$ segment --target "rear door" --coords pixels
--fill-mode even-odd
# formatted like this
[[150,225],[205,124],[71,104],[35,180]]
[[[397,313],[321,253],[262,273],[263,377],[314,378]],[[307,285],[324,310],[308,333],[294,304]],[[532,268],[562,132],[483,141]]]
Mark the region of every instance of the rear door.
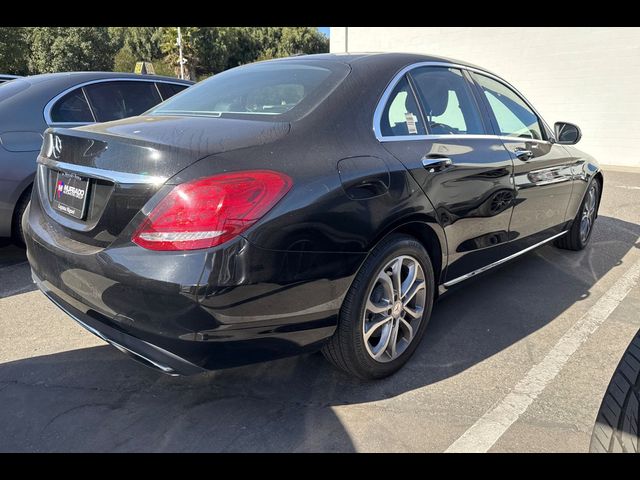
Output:
[[473,95],[465,71],[447,66],[417,66],[402,76],[376,113],[378,136],[384,147],[404,164],[421,186],[434,207],[446,234],[448,259],[447,281],[460,277],[507,255],[505,248],[509,240],[508,232],[514,189],[511,182],[513,163],[509,154],[498,137],[490,134],[490,128]]
[[574,162],[568,151],[562,146],[550,141],[551,135],[541,119],[523,97],[508,85],[496,78],[472,71],[471,75],[477,87],[479,101],[484,103],[494,129],[511,155],[514,163],[514,182],[516,190],[515,204],[509,230],[512,237],[519,239],[519,246],[524,248],[544,240],[560,232],[564,226],[573,185],[572,166]]

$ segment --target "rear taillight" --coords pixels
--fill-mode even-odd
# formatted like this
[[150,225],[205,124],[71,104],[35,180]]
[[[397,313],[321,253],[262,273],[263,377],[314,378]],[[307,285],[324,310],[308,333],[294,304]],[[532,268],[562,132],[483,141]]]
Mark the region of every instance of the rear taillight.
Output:
[[281,173],[265,170],[255,170],[221,174],[178,185],[151,211],[147,218],[133,235],[132,241],[145,248],[153,250],[189,250],[207,248],[221,244],[233,238],[251,226],[276,204],[289,190],[292,184],[290,177]]

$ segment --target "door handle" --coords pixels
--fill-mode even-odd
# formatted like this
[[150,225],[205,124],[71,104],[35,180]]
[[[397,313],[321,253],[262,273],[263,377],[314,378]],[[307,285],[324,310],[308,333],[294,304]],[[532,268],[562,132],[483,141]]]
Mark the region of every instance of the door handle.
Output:
[[432,173],[435,172],[440,171],[454,164],[453,163],[452,159],[447,157],[423,157],[421,161],[423,166],[427,170]]
[[533,151],[520,148],[516,148],[514,152],[517,158],[518,158],[523,161],[526,161],[534,157]]

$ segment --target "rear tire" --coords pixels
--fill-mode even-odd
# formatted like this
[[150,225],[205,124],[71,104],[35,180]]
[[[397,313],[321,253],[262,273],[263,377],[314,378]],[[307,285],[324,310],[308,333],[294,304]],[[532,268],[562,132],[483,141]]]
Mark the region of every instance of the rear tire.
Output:
[[322,350],[325,357],[338,368],[361,379],[380,379],[395,373],[408,361],[423,337],[432,309],[435,291],[434,273],[430,258],[423,246],[415,238],[401,234],[393,234],[373,249],[355,278],[343,302],[336,331]]
[[[570,229],[567,233],[555,240],[554,245],[561,249],[577,251],[584,249],[587,245],[591,237],[600,201],[601,191],[601,187],[599,181],[594,178],[588,187],[582,202]],[[585,227],[588,228],[585,235]]]
[[24,235],[22,227],[22,218],[29,204],[31,197],[32,186],[30,186],[22,194],[16,205],[12,222],[12,238],[14,243],[18,246],[23,247],[25,246]]

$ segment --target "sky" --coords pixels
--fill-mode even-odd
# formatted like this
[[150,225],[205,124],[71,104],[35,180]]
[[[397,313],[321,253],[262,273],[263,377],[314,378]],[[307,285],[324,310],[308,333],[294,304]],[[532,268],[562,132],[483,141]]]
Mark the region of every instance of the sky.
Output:
[[325,35],[325,36],[329,37],[330,35],[330,27],[317,27],[319,31]]

